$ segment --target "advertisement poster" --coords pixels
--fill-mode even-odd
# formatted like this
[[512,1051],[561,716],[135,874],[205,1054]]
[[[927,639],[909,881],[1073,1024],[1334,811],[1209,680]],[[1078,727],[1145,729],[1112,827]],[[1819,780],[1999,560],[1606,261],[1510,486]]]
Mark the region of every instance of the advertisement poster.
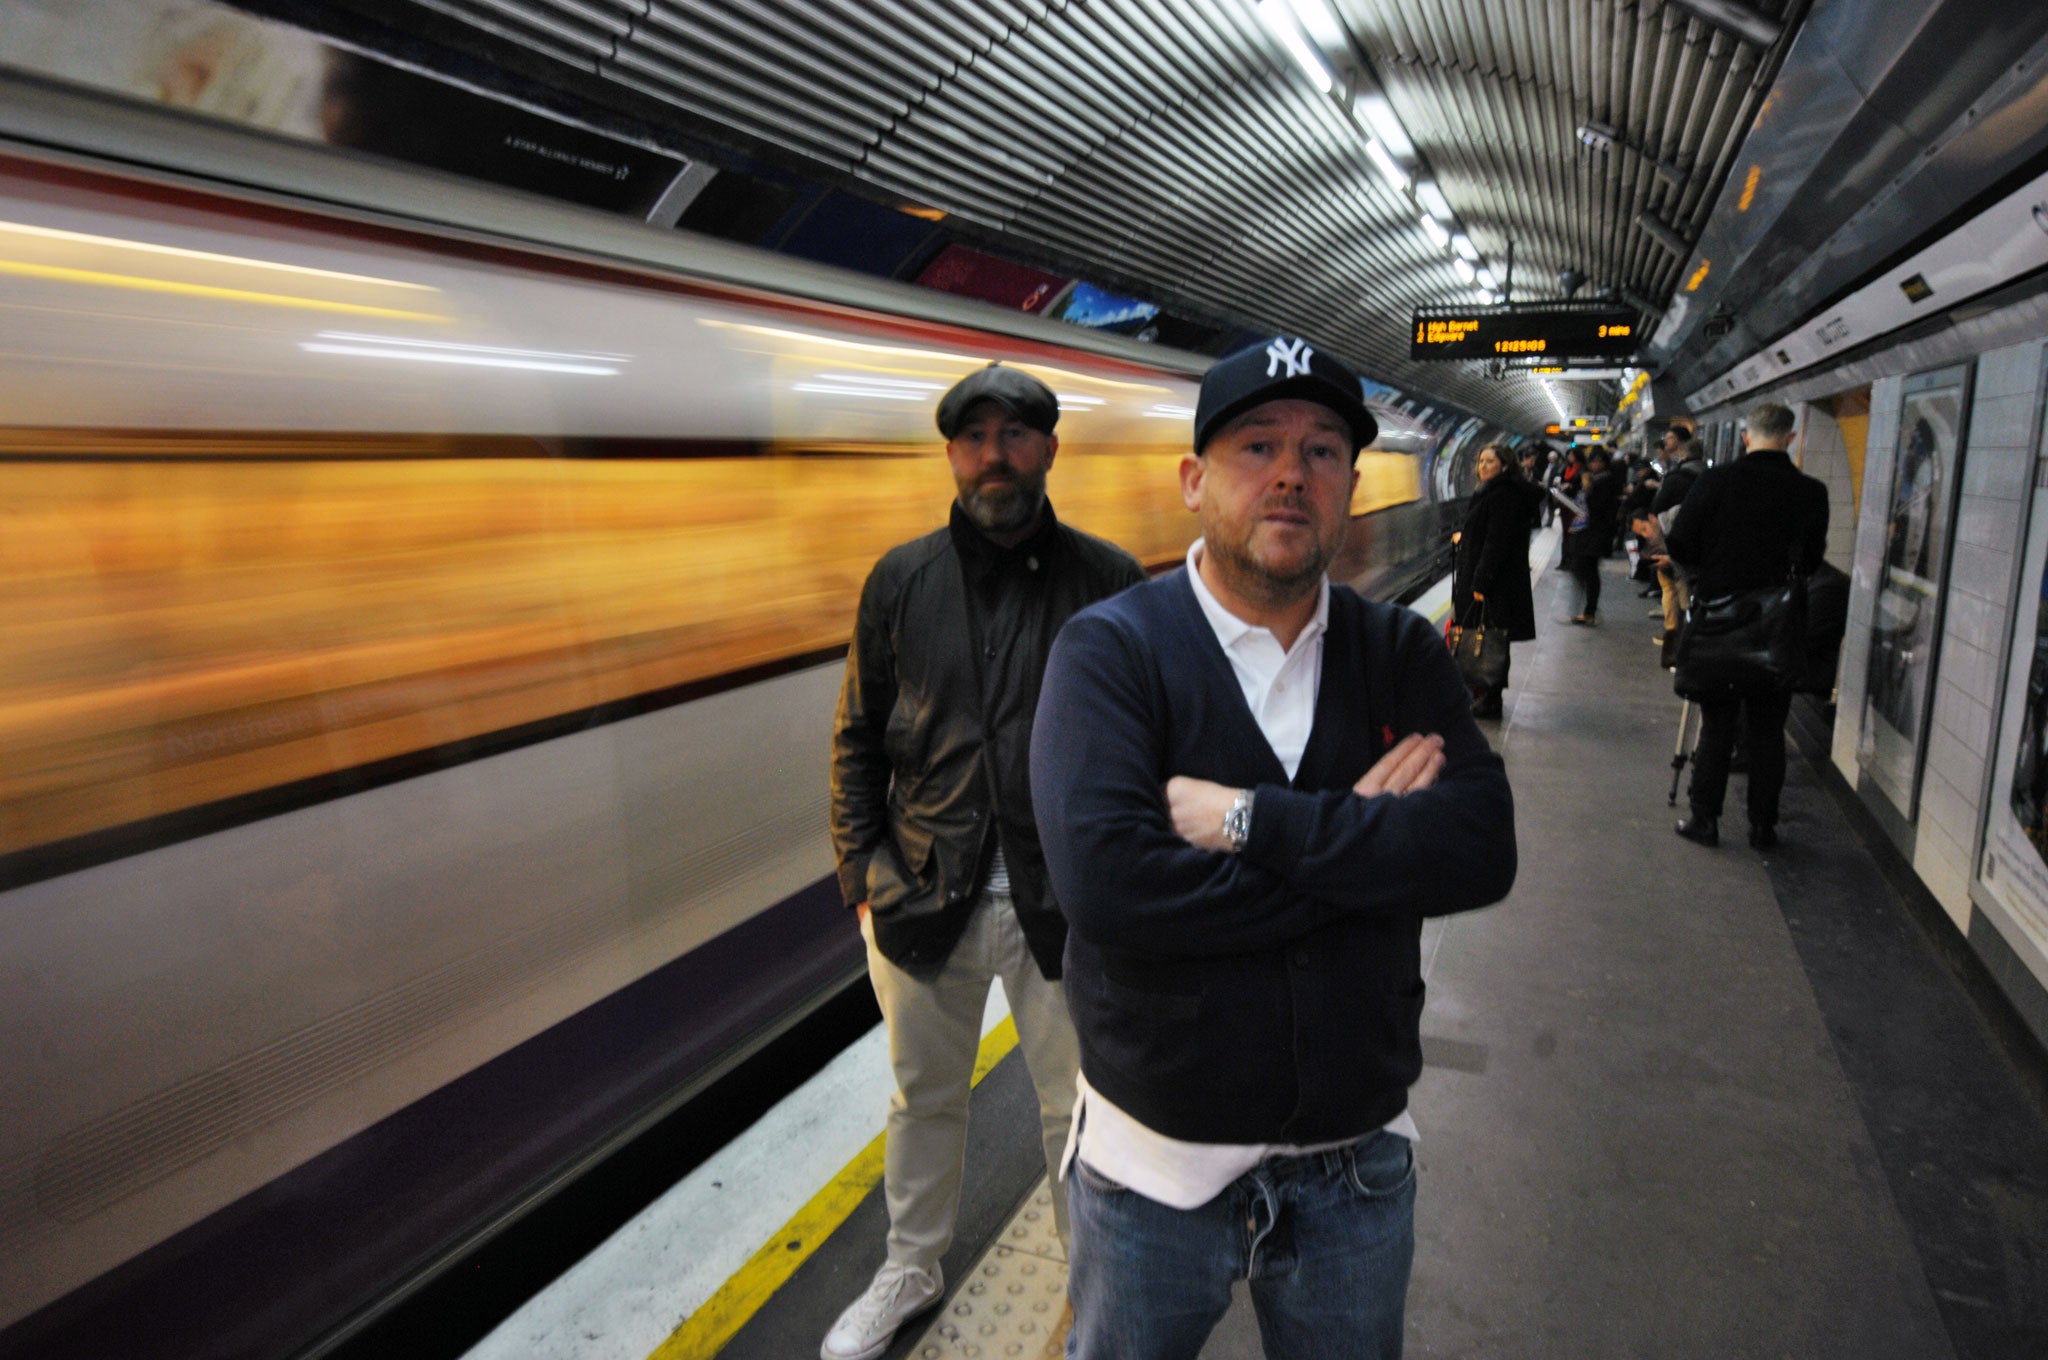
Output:
[[1068,282],[1064,277],[1000,258],[956,243],[947,245],[919,274],[915,281],[919,286],[977,299],[1025,312],[1039,312],[1057,298]]
[[644,217],[687,164],[683,159],[547,116],[329,43],[308,32],[258,18],[210,0],[6,0],[0,24],[0,64],[294,138],[360,151],[606,210]]
[[1159,310],[1156,304],[1107,292],[1084,282],[1077,282],[1054,313],[1055,319],[1093,329],[1110,330],[1127,330],[1136,328],[1156,316]]
[[2048,491],[2036,489],[2031,510],[2029,539],[2012,639],[1978,881],[1972,895],[2044,986],[2048,986]]
[[1961,366],[1910,378],[1904,387],[1897,448],[1892,470],[1884,556],[1874,609],[1859,745],[1861,767],[1908,821],[1915,816],[1920,772],[1925,749],[1961,453],[1968,369]]

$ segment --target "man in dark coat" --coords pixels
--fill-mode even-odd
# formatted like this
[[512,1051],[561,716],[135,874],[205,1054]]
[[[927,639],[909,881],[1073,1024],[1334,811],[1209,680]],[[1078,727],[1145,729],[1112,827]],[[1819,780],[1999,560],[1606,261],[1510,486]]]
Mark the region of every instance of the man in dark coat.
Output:
[[[1057,450],[1058,399],[1044,383],[1023,371],[994,363],[962,379],[940,400],[936,416],[958,492],[948,525],[883,555],[863,587],[835,723],[830,814],[842,894],[859,918],[898,1087],[888,1114],[884,1182],[890,1221],[886,1262],[824,1339],[823,1360],[871,1360],[886,1350],[901,1323],[942,1300],[941,1257],[951,1242],[962,1183],[970,1086],[990,982],[1000,975],[1038,1101],[1047,1167],[1056,1173],[1075,1096],[1078,1052],[1060,981],[1067,925],[1049,880],[1032,810],[1027,761],[1042,674],[1055,636],[1073,614],[1145,578],[1129,553],[1058,522],[1043,489]],[[1066,1238],[1066,1205],[1054,1183],[1055,1227]]]
[[[1452,613],[1459,626],[1500,629],[1510,642],[1532,640],[1536,635],[1528,556],[1529,537],[1541,492],[1524,482],[1509,451],[1497,444],[1481,449],[1475,464],[1476,489],[1455,542]],[[1504,671],[1500,684],[1475,696],[1474,715],[1481,718],[1500,718],[1507,677]]]
[[1054,645],[1032,738],[1032,786],[1048,867],[1068,915],[1067,996],[1082,1043],[1082,1086],[1066,1180],[1073,1213],[1068,1354],[1076,1360],[1194,1360],[1243,1279],[1272,1355],[1397,1358],[1415,1233],[1409,1089],[1421,1071],[1421,921],[1493,902],[1507,893],[1516,869],[1512,796],[1443,645],[1420,615],[1331,584],[1326,573],[1345,537],[1357,453],[1375,434],[1356,376],[1301,338],[1282,337],[1219,361],[1203,379],[1180,489],[1204,530],[1181,569],[1076,615]]
[[[1824,558],[1830,507],[1824,484],[1797,471],[1787,451],[1796,425],[1793,411],[1777,403],[1764,403],[1749,411],[1742,434],[1745,454],[1734,462],[1705,470],[1687,495],[1666,538],[1670,554],[1687,572],[1696,602],[1784,584],[1790,573],[1812,574]],[[1785,772],[1784,726],[1790,703],[1789,688],[1755,689],[1701,702],[1702,720],[1690,790],[1690,817],[1676,825],[1678,835],[1708,847],[1718,846],[1718,824],[1739,727],[1749,762],[1747,801],[1750,845],[1763,850],[1776,846],[1780,796]]]

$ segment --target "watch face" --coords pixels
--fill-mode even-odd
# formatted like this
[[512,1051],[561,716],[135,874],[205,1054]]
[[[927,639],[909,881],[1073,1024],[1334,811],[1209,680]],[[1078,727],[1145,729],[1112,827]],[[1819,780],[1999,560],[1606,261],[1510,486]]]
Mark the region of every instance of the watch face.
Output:
[[1247,802],[1241,798],[1226,812],[1223,824],[1223,833],[1234,850],[1241,850],[1248,836],[1250,810]]

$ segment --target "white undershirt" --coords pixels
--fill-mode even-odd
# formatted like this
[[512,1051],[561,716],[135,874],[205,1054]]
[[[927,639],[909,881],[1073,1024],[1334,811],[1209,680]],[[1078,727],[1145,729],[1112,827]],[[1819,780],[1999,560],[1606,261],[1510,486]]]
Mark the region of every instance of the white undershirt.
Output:
[[[1062,1175],[1078,1154],[1097,1172],[1157,1202],[1179,1209],[1192,1209],[1211,1200],[1230,1183],[1269,1157],[1303,1155],[1343,1146],[1352,1139],[1313,1145],[1194,1143],[1156,1133],[1094,1091],[1081,1077]],[[1187,571],[1195,597],[1232,666],[1250,711],[1291,780],[1297,772],[1312,726],[1321,675],[1324,637],[1327,629],[1330,587],[1326,576],[1321,583],[1315,615],[1290,648],[1283,648],[1272,630],[1247,623],[1232,614],[1212,593],[1198,572],[1204,542],[1198,539],[1187,553]],[[1420,1135],[1406,1110],[1384,1127],[1413,1141]]]

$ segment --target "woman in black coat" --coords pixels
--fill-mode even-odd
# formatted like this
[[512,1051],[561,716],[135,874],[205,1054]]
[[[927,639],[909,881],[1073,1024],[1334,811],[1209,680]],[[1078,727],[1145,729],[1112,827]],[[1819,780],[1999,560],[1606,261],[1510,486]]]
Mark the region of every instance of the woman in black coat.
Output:
[[1599,562],[1611,552],[1618,521],[1622,487],[1611,469],[1611,456],[1604,447],[1596,445],[1588,452],[1586,476],[1576,498],[1587,508],[1582,522],[1567,528],[1561,553],[1563,566],[1580,582],[1585,600],[1581,611],[1568,621],[1586,626],[1596,624],[1601,590]]
[[[1511,642],[1532,640],[1536,635],[1528,556],[1531,535],[1541,490],[1528,485],[1507,450],[1496,444],[1481,449],[1474,468],[1478,483],[1463,524],[1454,541],[1453,611],[1459,625],[1501,629]],[[1500,686],[1476,695],[1473,712],[1479,717],[1499,717],[1506,676]]]

